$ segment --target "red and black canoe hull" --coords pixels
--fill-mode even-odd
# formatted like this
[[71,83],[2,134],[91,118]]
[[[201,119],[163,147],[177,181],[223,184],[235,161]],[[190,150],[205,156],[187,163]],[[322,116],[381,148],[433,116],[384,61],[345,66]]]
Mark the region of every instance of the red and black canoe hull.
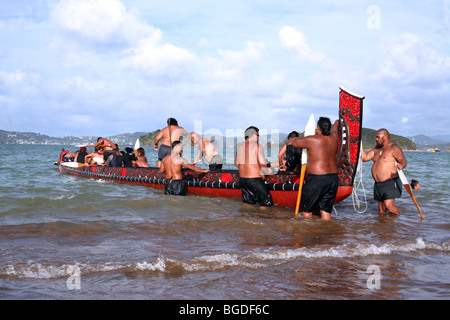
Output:
[[[340,134],[338,150],[336,158],[338,166],[339,185],[335,203],[339,203],[351,195],[358,164],[360,152],[362,129],[362,103],[364,98],[351,93],[341,87],[339,105]],[[126,168],[95,166],[72,167],[70,163],[59,163],[57,169],[62,172],[80,176],[129,184],[141,185],[153,188],[164,188],[165,180],[165,175],[160,173],[158,168]],[[183,178],[188,192],[199,195],[229,198],[241,198],[241,192],[239,184],[239,174],[237,170],[219,170],[206,173],[198,173],[188,170],[183,170]],[[280,173],[266,177],[266,182],[275,204],[280,206],[295,207],[297,199],[299,184],[299,172]]]

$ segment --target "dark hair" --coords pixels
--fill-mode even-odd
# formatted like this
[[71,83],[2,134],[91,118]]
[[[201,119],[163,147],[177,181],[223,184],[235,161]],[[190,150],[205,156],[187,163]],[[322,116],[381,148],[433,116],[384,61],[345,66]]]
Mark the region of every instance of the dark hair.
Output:
[[414,179],[413,179],[410,184],[413,189],[419,184],[419,181],[418,181]]
[[288,136],[289,139],[295,137],[299,137],[299,133],[296,131],[292,131]]
[[321,130],[322,134],[322,135],[329,136],[331,133],[331,122],[329,118],[325,117],[320,117],[318,121],[318,125]]
[[251,137],[256,133],[259,133],[259,129],[258,128],[254,126],[252,126],[248,127],[245,131],[245,138],[246,140]]
[[172,145],[172,150],[174,148],[179,144],[181,144],[181,141],[177,140],[173,142]]
[[178,126],[178,123],[176,119],[174,118],[168,118],[167,123],[169,125],[173,125]]
[[138,151],[141,155],[145,155],[145,151],[144,148],[141,147],[137,149],[137,153]]

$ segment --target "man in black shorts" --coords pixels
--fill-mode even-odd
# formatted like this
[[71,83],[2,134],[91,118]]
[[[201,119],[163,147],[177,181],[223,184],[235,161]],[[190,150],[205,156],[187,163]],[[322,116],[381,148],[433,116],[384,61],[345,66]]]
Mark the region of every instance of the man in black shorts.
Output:
[[245,131],[245,142],[238,147],[235,157],[235,164],[239,169],[240,180],[239,181],[242,193],[242,201],[245,203],[254,204],[258,204],[265,207],[273,205],[273,200],[263,178],[264,174],[270,172],[270,164],[265,160],[263,147],[258,143],[259,135],[259,129],[252,126]]
[[309,174],[305,180],[303,188],[301,206],[301,212],[311,212],[316,209],[329,213],[331,213],[334,206],[335,198],[337,193],[338,187],[338,177],[337,173],[330,173],[332,174],[319,175]]
[[373,161],[372,172],[372,176],[375,182],[374,189],[374,199],[378,201],[379,215],[383,216],[388,213],[396,215],[400,214],[398,207],[394,204],[396,198],[400,198],[402,193],[402,188],[397,169],[404,169],[407,165],[407,161],[401,148],[395,143],[390,141],[390,134],[388,130],[384,129],[377,130],[376,141],[376,146],[366,153],[363,147],[361,145],[362,160],[365,162],[372,160]]
[[383,182],[375,182],[374,187],[374,200],[381,202],[382,202],[386,201],[384,200],[401,198],[402,192],[402,186],[401,181],[399,177],[396,177]]
[[332,128],[330,118],[320,117],[316,130],[316,135],[302,138],[293,138],[287,144],[297,148],[307,149],[307,174],[302,191],[302,200],[300,206],[304,218],[311,219],[313,215],[312,212],[318,205],[323,220],[331,220],[331,213],[333,208],[338,187],[338,179],[336,157],[338,142],[338,119]]

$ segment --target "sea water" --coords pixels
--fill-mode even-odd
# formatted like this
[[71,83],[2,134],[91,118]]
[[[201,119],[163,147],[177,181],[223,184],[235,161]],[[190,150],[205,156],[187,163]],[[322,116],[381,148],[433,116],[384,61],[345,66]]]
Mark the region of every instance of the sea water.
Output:
[[[449,153],[404,152],[409,163],[404,171],[408,178],[419,180],[422,188],[414,193],[426,219],[421,220],[418,210],[406,190],[396,202],[402,214],[397,217],[380,217],[373,196],[373,181],[370,174],[371,163],[364,163],[357,177],[359,184],[355,197],[350,197],[335,206],[331,222],[294,218],[294,209],[276,206],[263,210],[257,206],[244,205],[240,199],[217,198],[190,194],[185,197],[165,196],[163,190],[67,175],[58,172],[54,164],[63,146],[0,145],[0,299],[225,299],[263,299],[280,300],[313,299],[450,299],[450,258],[449,235],[450,228]],[[151,148],[145,147],[150,164],[156,164],[156,152]],[[65,147],[74,152],[76,147]]]

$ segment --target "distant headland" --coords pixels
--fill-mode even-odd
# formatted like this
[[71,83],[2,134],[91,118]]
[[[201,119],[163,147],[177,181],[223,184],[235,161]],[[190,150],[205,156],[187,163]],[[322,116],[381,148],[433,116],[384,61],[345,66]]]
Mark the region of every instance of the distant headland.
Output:
[[[26,144],[49,145],[75,145],[92,144],[96,142],[98,136],[68,136],[61,138],[53,137],[39,133],[10,131],[0,130],[0,144]],[[412,137],[407,137],[391,134],[391,140],[399,145],[403,150],[416,151],[430,151],[437,148],[441,151],[450,151],[450,138],[441,140],[423,135],[419,135]],[[153,141],[159,130],[149,132],[144,132],[124,133],[106,137],[121,146],[132,145],[139,139],[142,146],[146,146],[153,145]],[[376,130],[363,128],[362,140],[366,149],[373,147],[375,142]],[[287,137],[287,133],[280,133],[279,141],[282,145]],[[222,137],[215,136],[216,141]]]

